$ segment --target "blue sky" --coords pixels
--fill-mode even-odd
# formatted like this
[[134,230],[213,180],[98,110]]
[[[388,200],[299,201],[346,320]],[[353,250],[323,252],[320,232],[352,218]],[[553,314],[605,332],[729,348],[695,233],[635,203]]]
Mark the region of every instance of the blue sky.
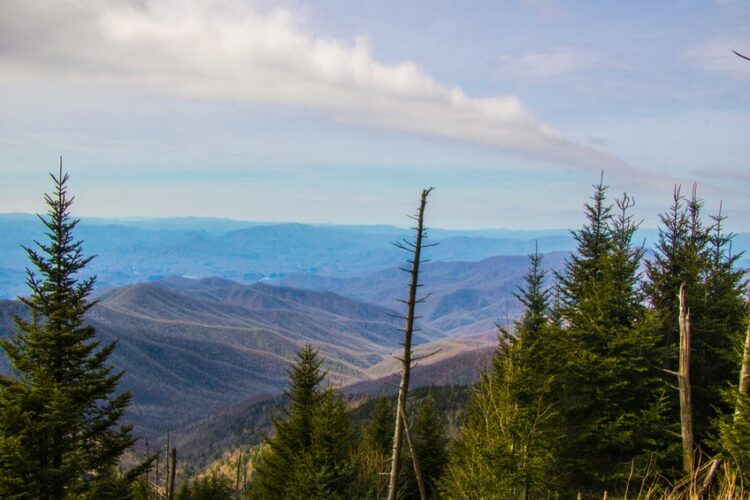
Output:
[[750,64],[732,55],[731,49],[750,53],[750,3],[742,1],[616,2],[533,0],[490,2],[322,0],[314,3],[228,0],[100,0],[42,1],[2,0],[0,12],[0,212],[39,211],[49,172],[61,154],[71,175],[79,215],[113,217],[199,215],[254,220],[404,224],[422,186],[436,186],[430,209],[431,225],[461,228],[494,227],[529,228],[575,227],[581,224],[581,207],[602,170],[613,195],[626,191],[636,196],[638,216],[650,227],[669,202],[673,185],[696,183],[710,213],[722,202],[732,230],[750,231],[750,92]]

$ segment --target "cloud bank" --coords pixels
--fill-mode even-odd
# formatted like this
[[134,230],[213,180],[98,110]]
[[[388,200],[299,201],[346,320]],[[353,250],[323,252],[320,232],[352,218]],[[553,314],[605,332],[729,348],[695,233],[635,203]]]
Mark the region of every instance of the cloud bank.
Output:
[[375,59],[366,36],[347,41],[308,33],[301,19],[288,10],[260,11],[238,0],[211,1],[207,0],[65,0],[61,1],[3,0],[0,4],[0,80],[42,79],[60,80],[202,99],[301,107],[321,111],[336,120],[368,127],[382,128],[486,146],[534,160],[612,171],[629,168],[624,161],[585,145],[574,143],[534,117],[514,96],[469,97],[461,88],[439,82],[409,61],[390,63]]

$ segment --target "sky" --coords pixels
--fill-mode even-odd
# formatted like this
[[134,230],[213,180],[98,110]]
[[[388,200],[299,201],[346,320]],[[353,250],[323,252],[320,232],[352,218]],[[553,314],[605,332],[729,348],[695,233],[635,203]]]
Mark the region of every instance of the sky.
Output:
[[62,155],[79,216],[124,217],[208,216],[260,221],[407,225],[423,187],[435,186],[428,209],[428,224],[448,228],[577,228],[583,221],[582,207],[602,173],[612,201],[626,191],[636,198],[635,214],[646,227],[655,227],[677,184],[688,193],[695,182],[709,214],[722,210],[732,231],[750,231],[750,63],[732,54],[733,49],[750,55],[750,2],[738,0],[596,2],[571,0],[441,1],[280,0],[0,0],[0,212],[42,212],[42,193],[51,187],[47,176]]

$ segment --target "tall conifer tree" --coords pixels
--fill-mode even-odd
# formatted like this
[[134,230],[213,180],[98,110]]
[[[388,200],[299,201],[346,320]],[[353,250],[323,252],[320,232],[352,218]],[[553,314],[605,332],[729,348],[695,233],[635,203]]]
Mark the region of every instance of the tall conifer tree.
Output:
[[260,499],[277,498],[333,499],[357,498],[359,485],[356,480],[357,466],[354,456],[355,436],[343,397],[331,389],[322,389],[320,385],[325,375],[320,368],[321,362],[313,346],[306,346],[297,355],[297,362],[289,372],[289,387],[286,393],[289,402],[282,415],[274,423],[275,434],[267,440],[267,448],[262,452],[251,487],[251,497]]
[[94,277],[82,279],[81,275],[92,258],[84,256],[81,242],[75,240],[73,232],[79,220],[71,219],[70,208],[73,202],[67,191],[68,174],[63,174],[61,164],[59,174],[52,177],[55,192],[44,197],[48,207],[47,218],[40,217],[46,228],[48,241],[25,249],[32,265],[26,272],[31,295],[20,300],[30,309],[31,320],[16,318],[17,332],[13,337],[0,341],[0,346],[12,363],[14,376],[0,376],[0,497],[59,499],[66,497],[115,498],[127,490],[127,483],[140,469],[126,477],[119,477],[113,471],[122,453],[134,443],[130,426],[117,424],[131,399],[130,393],[114,394],[122,374],[106,364],[117,343],[101,345],[93,327],[85,325],[84,315],[95,303],[88,300],[94,284]]
[[309,451],[312,440],[312,425],[314,413],[321,400],[321,391],[320,384],[324,377],[320,367],[322,362],[317,356],[317,350],[308,345],[297,353],[297,361],[289,373],[289,386],[285,394],[289,401],[281,417],[274,421],[274,436],[267,440],[267,449],[263,452],[257,465],[252,487],[253,498],[284,498],[289,478],[294,475],[303,462],[303,456]]
[[639,283],[639,269],[644,251],[631,242],[637,227],[629,213],[634,201],[626,195],[617,204],[620,213],[613,213],[613,206],[605,204],[607,187],[600,183],[595,186],[592,202],[586,205],[586,224],[574,234],[578,246],[562,274],[558,275],[562,301],[561,310],[565,348],[561,354],[564,362],[559,381],[559,408],[565,420],[566,434],[561,461],[565,478],[571,491],[598,492],[623,490],[633,465],[636,474],[644,469],[659,452],[656,443],[663,438],[666,424],[665,415],[664,389],[656,370],[661,360],[655,347],[657,339],[647,324]]
[[542,268],[542,257],[537,253],[530,256],[530,267],[518,297],[526,309],[523,317],[515,323],[515,331],[501,330],[500,345],[494,357],[490,371],[483,373],[467,408],[467,421],[462,430],[462,437],[453,447],[441,488],[448,498],[535,498],[548,496],[557,489],[557,477],[555,466],[556,451],[561,433],[559,415],[554,406],[553,382],[558,368],[556,358],[560,354],[557,345],[559,329],[549,321],[549,292],[544,287],[545,272]]
[[[681,284],[685,284],[686,300],[692,324],[692,342],[691,377],[693,408],[693,420],[696,445],[705,453],[713,452],[710,438],[716,431],[714,424],[719,411],[730,412],[730,405],[722,397],[723,390],[735,383],[739,372],[739,347],[742,343],[746,314],[745,295],[747,284],[743,277],[744,271],[736,266],[741,254],[731,254],[732,233],[726,234],[723,225],[725,218],[720,212],[707,227],[702,220],[703,203],[697,196],[695,187],[690,197],[686,197],[676,187],[671,208],[660,216],[661,224],[654,258],[647,263],[647,280],[645,289],[657,320],[661,346],[665,354],[665,368],[672,370],[676,369],[679,340],[677,295]],[[677,418],[677,394],[672,394],[672,413]]]

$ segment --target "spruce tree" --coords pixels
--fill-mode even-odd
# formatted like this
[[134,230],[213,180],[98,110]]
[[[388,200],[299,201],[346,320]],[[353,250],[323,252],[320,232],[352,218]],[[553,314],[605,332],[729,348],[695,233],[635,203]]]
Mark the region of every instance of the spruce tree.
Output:
[[320,367],[322,362],[317,355],[317,350],[309,345],[297,353],[297,360],[289,373],[289,388],[284,392],[289,401],[281,416],[274,421],[274,436],[266,440],[267,447],[262,454],[257,465],[252,486],[252,498],[284,498],[287,491],[288,479],[300,469],[310,449],[312,441],[312,425],[315,412],[320,403],[322,390],[319,385],[325,376]]
[[617,202],[619,213],[613,213],[613,206],[605,204],[607,187],[600,183],[595,186],[592,202],[586,205],[586,224],[573,235],[579,245],[559,277],[564,348],[560,353],[563,365],[557,381],[559,405],[566,427],[564,446],[560,459],[563,474],[571,493],[578,491],[593,493],[623,491],[632,469],[636,478],[660,453],[657,443],[665,439],[666,420],[664,388],[656,370],[661,361],[656,345],[658,340],[649,326],[639,284],[639,272],[644,250],[634,246],[632,240],[637,227],[629,213],[634,201],[626,195]]
[[250,490],[251,498],[265,499],[270,498],[342,499],[358,497],[359,484],[356,480],[357,466],[354,453],[356,444],[355,435],[343,397],[331,389],[322,390],[321,385],[324,376],[317,350],[308,345],[297,353],[297,360],[289,374],[289,386],[286,392],[288,403],[281,416],[274,421],[274,436],[267,439],[266,448],[261,454]]
[[462,430],[462,437],[452,448],[441,489],[450,498],[532,498],[545,497],[555,492],[557,486],[556,455],[561,433],[561,422],[554,404],[553,383],[557,372],[559,328],[549,321],[549,292],[544,288],[545,272],[542,268],[542,257],[536,253],[530,256],[531,264],[518,298],[526,308],[524,316],[514,324],[515,331],[501,329],[500,342],[489,371],[483,373],[467,408],[467,420]]
[[132,396],[126,392],[114,395],[122,375],[106,363],[117,342],[101,345],[94,328],[85,324],[84,315],[96,303],[88,299],[94,285],[94,277],[82,278],[92,258],[84,255],[81,241],[75,240],[73,233],[78,221],[71,218],[70,209],[73,202],[67,191],[68,174],[63,174],[61,164],[59,175],[51,175],[55,192],[44,197],[48,208],[47,218],[39,216],[46,229],[47,242],[25,249],[32,266],[26,273],[31,295],[20,299],[30,310],[30,320],[15,318],[17,330],[13,336],[0,342],[0,346],[11,361],[13,376],[0,376],[0,497],[55,499],[66,497],[115,498],[126,493],[128,483],[141,469],[123,478],[114,472],[121,454],[134,443],[130,426],[118,424]]
[[382,396],[377,398],[374,408],[372,418],[364,429],[362,440],[362,447],[378,453],[384,458],[390,453],[392,444],[392,433],[394,414],[394,408],[390,401],[387,397]]
[[[644,287],[657,320],[661,347],[665,355],[664,367],[671,370],[676,369],[679,340],[677,315],[678,311],[677,296],[681,284],[685,284],[686,298],[692,325],[692,338],[691,383],[693,390],[693,419],[696,445],[706,453],[712,453],[711,437],[716,431],[714,424],[719,413],[731,411],[731,406],[721,396],[728,385],[735,383],[739,369],[738,345],[742,345],[746,306],[744,296],[747,283],[743,280],[744,271],[736,266],[741,254],[731,254],[732,234],[725,233],[723,225],[726,218],[719,213],[708,226],[703,221],[703,203],[697,196],[695,188],[688,199],[676,187],[671,208],[660,216],[661,224],[655,255],[646,265],[648,279]],[[672,415],[677,418],[677,395],[672,393]]]
[[309,451],[304,455],[301,465],[290,479],[286,493],[290,498],[339,499],[359,498],[359,486],[356,480],[357,468],[355,457],[355,433],[350,421],[350,416],[343,398],[340,394],[329,388],[322,393],[321,400],[313,415],[311,445]]
[[381,396],[376,399],[372,417],[363,430],[358,452],[359,474],[360,482],[365,486],[367,498],[381,498],[387,485],[380,474],[386,469],[392,450],[392,444],[395,408],[387,397]]

